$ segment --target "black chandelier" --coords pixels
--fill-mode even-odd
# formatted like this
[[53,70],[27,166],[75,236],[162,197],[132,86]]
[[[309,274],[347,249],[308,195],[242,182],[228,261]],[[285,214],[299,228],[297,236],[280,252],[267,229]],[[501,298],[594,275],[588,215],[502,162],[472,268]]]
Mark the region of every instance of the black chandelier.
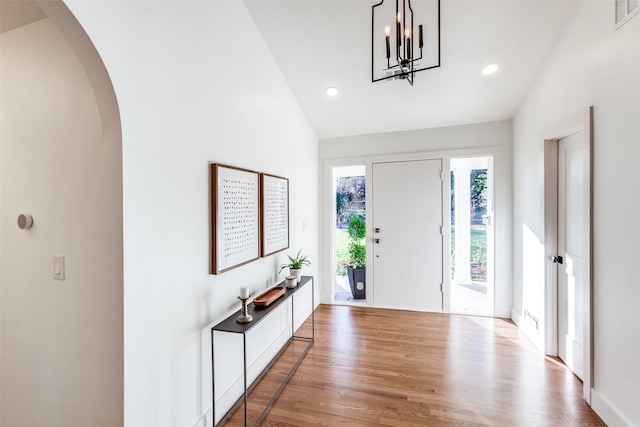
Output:
[[[440,0],[420,3],[426,5],[425,9],[437,5],[437,12],[432,13],[434,23],[437,16],[437,31],[434,25],[428,28],[428,33],[422,24],[417,25],[417,36],[414,30],[414,11],[410,0],[395,0],[395,15],[391,16],[391,6],[384,6],[385,0],[380,0],[380,2],[372,6],[372,82],[393,79],[407,80],[413,86],[415,73],[421,71],[440,67]],[[425,39],[428,34],[437,39],[437,44],[433,41],[430,46],[425,46]],[[384,46],[381,41],[384,36]],[[389,0],[388,5],[393,1]]]

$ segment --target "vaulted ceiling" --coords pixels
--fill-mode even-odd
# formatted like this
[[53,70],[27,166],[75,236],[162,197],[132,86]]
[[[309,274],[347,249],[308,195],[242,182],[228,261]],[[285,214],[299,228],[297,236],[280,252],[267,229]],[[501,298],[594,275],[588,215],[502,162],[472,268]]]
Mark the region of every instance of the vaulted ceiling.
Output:
[[[535,81],[576,4],[576,0],[441,0],[441,67],[416,74],[414,87],[400,80],[371,83],[371,6],[376,2],[367,0],[244,0],[250,14],[309,120],[320,138],[437,127],[510,119]],[[0,32],[4,32],[46,17],[32,0],[0,0]],[[499,64],[500,68],[496,74],[487,77],[481,74],[482,67],[491,63]],[[329,86],[338,87],[339,96],[329,98],[324,91]],[[426,0],[411,0],[416,4]]]
[[[498,0],[442,0],[441,7],[441,67],[416,74],[414,87],[400,80],[371,83],[371,6],[376,2],[364,0],[245,0],[245,4],[299,102],[320,138],[436,127],[511,119],[545,63],[576,4],[574,0]],[[500,64],[499,72],[490,76],[482,76],[481,69],[490,62]],[[332,99],[324,93],[327,86],[336,86],[341,93]],[[411,0],[415,4],[425,0]]]

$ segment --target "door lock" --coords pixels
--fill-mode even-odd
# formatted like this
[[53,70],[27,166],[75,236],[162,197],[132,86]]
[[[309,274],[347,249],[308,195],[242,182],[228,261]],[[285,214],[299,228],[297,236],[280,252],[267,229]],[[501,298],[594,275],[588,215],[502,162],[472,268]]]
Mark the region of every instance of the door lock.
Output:
[[375,238],[374,241],[374,243],[378,244],[380,243],[380,239],[379,238]]
[[552,262],[554,263],[563,264],[563,257],[561,256],[553,256],[552,258]]

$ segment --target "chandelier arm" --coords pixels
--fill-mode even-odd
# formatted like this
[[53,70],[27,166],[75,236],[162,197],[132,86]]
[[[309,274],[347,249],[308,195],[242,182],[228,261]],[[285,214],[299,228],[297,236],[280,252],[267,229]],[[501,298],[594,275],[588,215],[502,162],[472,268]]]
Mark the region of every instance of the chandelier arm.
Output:
[[[406,3],[407,0],[402,0],[402,6],[403,10],[402,17],[402,28],[403,32],[401,37],[406,37],[406,15],[407,17],[406,8],[407,4]],[[405,48],[409,48],[406,44],[406,39],[405,42]],[[409,55],[405,54],[405,59],[409,59],[406,57]]]
[[401,54],[402,39],[401,34],[401,25],[399,17],[400,17],[399,10],[399,0],[396,0],[396,12],[394,17],[396,24],[396,59],[399,64],[401,59],[402,59]]
[[441,9],[440,4],[441,6],[441,0],[438,0],[438,62],[437,67],[439,67],[441,62]]
[[433,69],[441,67],[440,66],[440,64],[436,64],[438,65],[434,65],[432,66],[426,67],[420,70],[421,71]]
[[411,63],[411,68],[413,73],[414,54],[413,54],[415,42],[414,27],[414,15],[413,10],[411,4],[411,0],[407,0],[409,9],[411,14],[410,20],[411,24],[410,31],[408,35],[407,42],[407,52],[408,50],[407,56]]
[[375,21],[374,19],[375,15],[375,8],[383,4],[384,0],[380,0],[380,2],[372,6],[372,17],[371,21],[372,21],[371,44],[371,74],[372,82],[374,82],[379,81],[375,78],[374,65],[374,57],[375,51],[374,53],[375,27],[374,29]]

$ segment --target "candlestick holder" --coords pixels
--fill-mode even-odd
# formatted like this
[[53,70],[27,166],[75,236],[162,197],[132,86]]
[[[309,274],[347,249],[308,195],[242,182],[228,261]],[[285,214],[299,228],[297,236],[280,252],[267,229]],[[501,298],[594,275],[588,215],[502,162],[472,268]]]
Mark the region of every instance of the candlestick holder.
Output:
[[250,296],[249,294],[246,298],[237,297],[240,299],[242,303],[242,311],[240,315],[235,319],[239,323],[248,323],[252,321],[253,317],[247,313],[247,302]]

